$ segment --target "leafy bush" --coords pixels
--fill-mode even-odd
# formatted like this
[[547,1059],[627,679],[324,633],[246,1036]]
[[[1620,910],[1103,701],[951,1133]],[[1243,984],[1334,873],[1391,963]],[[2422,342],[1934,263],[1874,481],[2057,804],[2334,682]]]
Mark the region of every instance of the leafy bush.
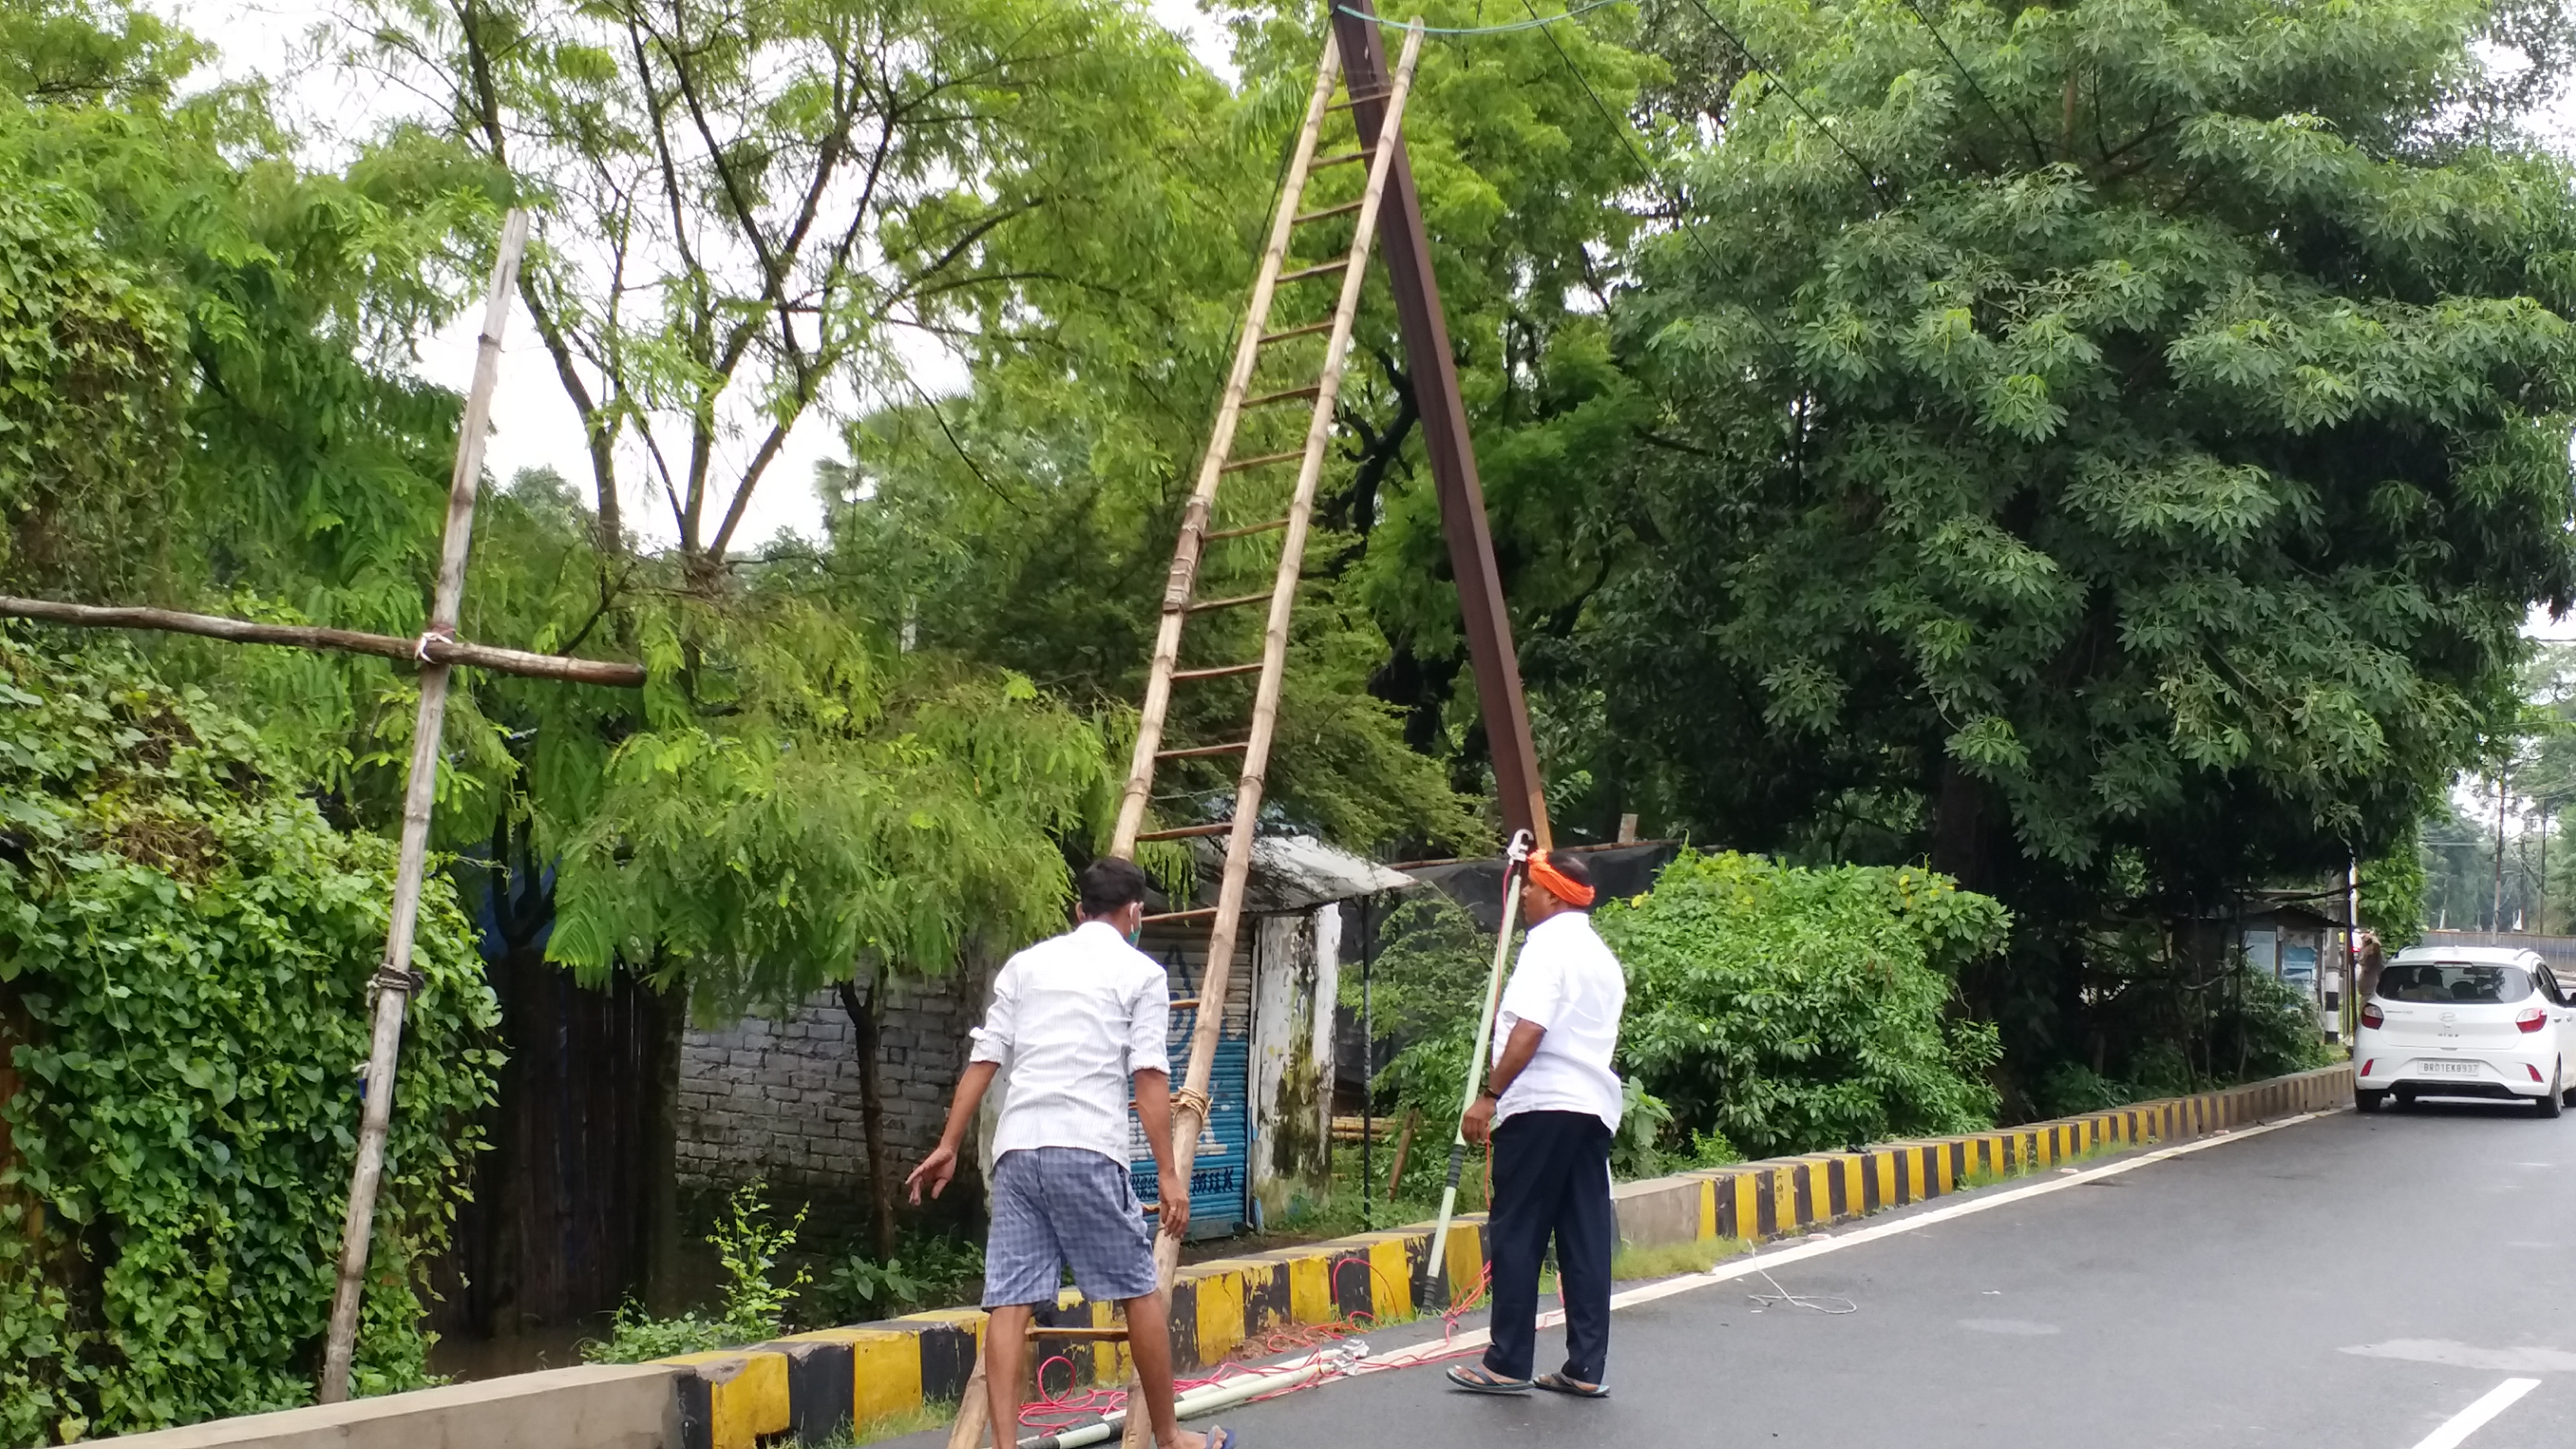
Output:
[[[359,1106],[354,1069],[368,1054],[370,977],[384,944],[395,852],[390,841],[336,832],[241,722],[194,693],[162,688],[122,646],[49,654],[0,632],[0,1035],[16,1084],[0,1115],[0,1443],[23,1445],[287,1407],[309,1400],[332,1289]],[[452,890],[434,873],[425,892],[413,963],[427,982],[410,1006],[355,1370],[361,1393],[425,1382],[419,1267],[444,1244],[499,1058],[489,1044],[497,1010]]]
[[[2000,905],[1920,868],[1799,869],[1740,854],[1684,855],[1665,870],[1650,894],[1596,907],[1595,925],[1625,965],[1630,983],[1619,1060],[1630,1095],[1613,1162],[1622,1176],[1648,1175],[1670,1162],[1717,1163],[1904,1135],[1966,1130],[1992,1122],[1997,1100],[1982,1076],[1998,1055],[1993,1027],[1951,1016],[1953,973],[2002,946],[2010,920]],[[1376,1015],[1381,1037],[1403,1043],[1379,1082],[1444,1130],[1456,1113],[1494,944],[1461,906],[1429,893],[1388,916],[1376,969]]]
[[882,1262],[855,1252],[836,1264],[809,1298],[806,1319],[811,1327],[842,1326],[930,1308],[955,1306],[969,1301],[982,1280],[985,1264],[981,1244],[944,1235],[912,1238],[897,1256]]
[[1886,1138],[1968,1130],[1991,1123],[1997,1098],[1982,1076],[1999,1052],[1993,1026],[1949,1016],[1955,969],[2002,947],[2010,922],[2002,906],[1921,868],[1796,869],[1752,855],[1687,853],[1664,870],[1651,893],[1598,908],[1596,925],[1627,968],[1630,986],[1621,1053],[1624,1066],[1671,1108],[1678,1130],[1710,1133],[1756,1157],[1838,1147]]
[[774,1274],[783,1256],[793,1249],[807,1214],[801,1208],[787,1224],[772,1224],[765,1184],[755,1181],[736,1188],[729,1201],[727,1217],[706,1240],[717,1252],[727,1279],[722,1313],[710,1318],[693,1310],[671,1318],[653,1318],[630,1300],[615,1312],[610,1340],[584,1343],[583,1356],[590,1362],[637,1363],[674,1355],[758,1343],[779,1337],[786,1329],[787,1308],[811,1282],[809,1274],[800,1268],[782,1284]]

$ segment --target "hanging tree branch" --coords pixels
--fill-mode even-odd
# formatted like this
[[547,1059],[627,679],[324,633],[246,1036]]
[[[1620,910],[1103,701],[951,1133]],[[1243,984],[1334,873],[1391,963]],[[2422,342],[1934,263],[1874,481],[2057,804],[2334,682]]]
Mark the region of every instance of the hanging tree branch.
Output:
[[464,665],[533,678],[624,688],[642,688],[648,674],[643,666],[611,661],[594,661],[470,643],[435,635],[414,639],[326,627],[268,625],[222,617],[143,607],[104,607],[0,596],[0,615],[82,627],[117,628],[187,634],[233,641],[365,654],[396,660]]

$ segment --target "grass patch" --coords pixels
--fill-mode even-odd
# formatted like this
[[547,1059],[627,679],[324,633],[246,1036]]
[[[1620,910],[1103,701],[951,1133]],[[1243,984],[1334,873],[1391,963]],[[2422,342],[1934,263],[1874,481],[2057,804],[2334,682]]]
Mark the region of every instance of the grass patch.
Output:
[[1612,1276],[1617,1281],[1671,1277],[1706,1272],[1718,1262],[1751,1251],[1752,1244],[1735,1237],[1655,1246],[1623,1246],[1613,1255]]
[[956,1401],[929,1401],[912,1410],[874,1418],[862,1424],[848,1425],[814,1449],[857,1449],[886,1440],[935,1429],[945,1429],[954,1421],[958,1407]]

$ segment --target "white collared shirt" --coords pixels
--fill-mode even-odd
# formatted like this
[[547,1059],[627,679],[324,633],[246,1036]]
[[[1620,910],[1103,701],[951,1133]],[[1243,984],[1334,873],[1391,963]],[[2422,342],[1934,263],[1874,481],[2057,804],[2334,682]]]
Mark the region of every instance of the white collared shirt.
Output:
[[1499,1098],[1494,1118],[1497,1124],[1525,1111],[1570,1111],[1595,1115],[1615,1131],[1623,1109],[1622,1085],[1611,1066],[1625,1001],[1625,972],[1582,911],[1565,910],[1529,929],[1501,1003],[1493,1045],[1493,1059],[1499,1063],[1514,1026],[1525,1021],[1544,1029],[1536,1054]]
[[998,974],[985,1023],[973,1031],[969,1060],[1000,1065],[1006,1086],[993,1145],[994,1156],[1028,1148],[1063,1147],[1096,1151],[1123,1164],[1130,1159],[1129,1107],[1131,1074],[1144,1070],[1170,1071],[1167,1044],[1170,991],[1166,971],[1103,921],[1086,921],[1068,933],[1036,944],[1011,957]]

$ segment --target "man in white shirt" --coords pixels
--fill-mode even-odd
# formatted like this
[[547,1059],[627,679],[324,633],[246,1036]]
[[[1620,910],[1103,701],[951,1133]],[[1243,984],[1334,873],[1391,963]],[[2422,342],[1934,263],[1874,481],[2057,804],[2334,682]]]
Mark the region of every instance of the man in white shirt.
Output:
[[[1595,894],[1589,870],[1578,857],[1532,855],[1523,885],[1522,912],[1531,925],[1499,1008],[1488,1088],[1466,1114],[1469,1140],[1491,1142],[1493,1206],[1487,1227],[1493,1304],[1490,1345],[1480,1363],[1452,1368],[1447,1376],[1457,1387],[1483,1393],[1526,1393],[1532,1386],[1582,1397],[1604,1397],[1616,1220],[1610,1191],[1609,1146],[1622,1112],[1622,1086],[1611,1068],[1625,997],[1624,969],[1594,931],[1587,913]],[[1539,1271],[1550,1238],[1554,1237],[1569,1351],[1563,1370],[1533,1378]]]
[[1170,1158],[1167,976],[1163,968],[1132,945],[1142,921],[1146,878],[1132,862],[1103,858],[1079,874],[1077,927],[1014,955],[997,975],[987,1019],[977,1030],[940,1144],[907,1179],[913,1203],[941,1193],[954,1176],[960,1144],[996,1074],[1008,1070],[1008,1087],[994,1138],[993,1206],[986,1258],[986,1377],[995,1445],[1016,1443],[1026,1371],[1026,1343],[1034,1309],[1055,1302],[1066,1266],[1087,1299],[1121,1303],[1155,1438],[1161,1449],[1227,1449],[1234,1437],[1222,1428],[1203,1436],[1177,1429],[1167,1303],[1158,1286],[1149,1231],[1131,1185],[1127,1110],[1131,1080],[1137,1117],[1156,1159],[1162,1231],[1178,1236],[1187,1226],[1190,1203]]

